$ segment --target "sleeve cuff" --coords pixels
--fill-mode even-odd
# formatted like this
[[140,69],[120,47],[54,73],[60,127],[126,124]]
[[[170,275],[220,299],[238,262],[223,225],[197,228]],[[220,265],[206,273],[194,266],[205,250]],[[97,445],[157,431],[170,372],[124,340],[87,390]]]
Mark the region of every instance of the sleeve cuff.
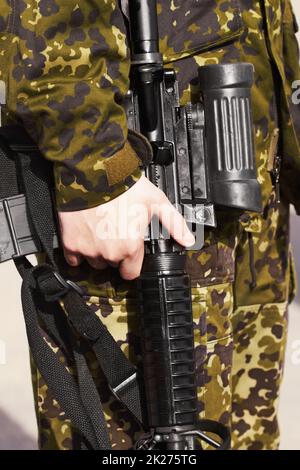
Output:
[[54,168],[56,192],[56,203],[59,211],[78,211],[98,206],[107,202],[117,197],[129,189],[137,182],[141,175],[141,161],[133,148],[127,140],[124,146],[112,156],[106,159],[94,159],[88,170],[84,172],[84,176],[81,172],[77,173],[75,168],[70,168],[65,164],[56,163]]

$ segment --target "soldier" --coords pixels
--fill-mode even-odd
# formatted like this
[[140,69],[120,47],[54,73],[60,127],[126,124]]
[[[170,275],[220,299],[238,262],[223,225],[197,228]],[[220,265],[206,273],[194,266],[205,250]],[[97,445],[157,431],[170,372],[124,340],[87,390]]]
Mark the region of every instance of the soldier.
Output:
[[[199,416],[217,420],[232,427],[232,448],[255,450],[278,449],[279,433],[277,418],[278,400],[283,367],[287,327],[287,307],[294,294],[294,274],[289,242],[289,203],[300,211],[299,173],[300,169],[300,113],[292,98],[292,82],[300,77],[295,17],[289,0],[202,0],[199,4],[190,0],[158,1],[160,43],[165,63],[176,69],[180,85],[181,103],[198,99],[197,67],[205,64],[247,61],[255,65],[255,81],[253,96],[258,175],[263,194],[263,210],[262,214],[218,212],[218,229],[205,231],[205,246],[199,251],[190,251],[187,268],[192,277],[192,287],[197,366]],[[13,2],[1,0],[0,33],[0,77],[8,86],[6,122],[21,121],[46,158],[54,162],[56,193],[65,259],[58,253],[61,272],[84,288],[87,302],[101,318],[124,351],[137,364],[140,360],[137,296],[133,279],[139,275],[143,257],[143,241],[121,240],[118,223],[114,227],[117,241],[99,240],[95,235],[99,216],[108,224],[122,197],[129,206],[141,201],[147,213],[140,223],[144,229],[151,215],[151,203],[158,203],[165,208],[157,213],[165,221],[165,214],[173,214],[173,222],[166,226],[180,243],[188,247],[193,241],[181,217],[174,212],[161,193],[139,173],[139,151],[147,151],[147,144],[141,137],[128,135],[122,99],[128,89],[130,60],[126,39],[127,32],[126,3],[114,0],[98,1],[50,0]],[[74,449],[78,446],[76,433],[33,364],[33,378],[39,429],[39,442],[42,449]],[[111,394],[93,356],[88,352],[90,368],[99,388],[114,449],[130,449],[142,431]],[[281,203],[279,201],[279,156],[282,157],[280,176]],[[175,232],[175,225],[181,226],[181,233]]]

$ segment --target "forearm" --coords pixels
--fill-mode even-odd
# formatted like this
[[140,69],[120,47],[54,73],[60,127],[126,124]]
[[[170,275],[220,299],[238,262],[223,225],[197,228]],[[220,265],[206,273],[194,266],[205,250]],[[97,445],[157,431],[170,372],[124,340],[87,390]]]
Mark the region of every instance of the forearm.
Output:
[[22,121],[27,130],[38,144],[45,158],[54,162],[58,206],[60,210],[77,210],[94,206],[114,198],[131,186],[139,176],[139,159],[127,142],[126,116],[121,102],[128,89],[130,61],[124,30],[123,19],[116,0],[100,0],[97,4],[92,0],[82,2],[58,0],[43,5],[27,0],[19,6],[23,11],[14,11],[14,25],[16,37],[14,45],[15,55],[11,65],[10,80],[10,106]]

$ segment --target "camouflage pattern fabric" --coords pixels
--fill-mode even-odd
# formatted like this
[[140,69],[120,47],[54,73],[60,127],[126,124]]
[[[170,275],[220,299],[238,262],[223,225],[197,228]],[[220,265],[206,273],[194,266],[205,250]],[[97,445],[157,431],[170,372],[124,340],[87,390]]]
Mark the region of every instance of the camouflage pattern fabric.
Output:
[[[123,18],[115,0],[100,1],[98,6],[91,0],[80,2],[76,0],[42,0],[38,2],[30,0],[20,1],[0,0],[0,76],[9,86],[6,123],[17,120],[22,122],[31,136],[37,143],[44,156],[55,163],[55,172],[57,203],[60,210],[79,210],[105,203],[131,187],[140,175],[140,161],[134,152],[128,150],[126,117],[121,101],[128,89],[130,61],[125,39],[125,28]],[[123,165],[117,164],[119,177],[110,182],[107,165],[111,168],[117,158],[122,157]]]
[[[197,368],[198,404],[199,416],[217,420],[232,427],[232,449],[265,450],[276,450],[279,444],[279,429],[277,419],[278,399],[283,370],[287,325],[287,306],[294,293],[291,257],[287,241],[289,215],[286,205],[276,206],[273,194],[267,207],[268,215],[259,233],[247,232],[241,222],[223,224],[216,239],[210,232],[207,236],[206,245],[198,256],[198,269],[197,278],[193,278],[193,310]],[[89,289],[90,285],[86,284],[86,301],[107,327],[126,355],[137,365],[141,363],[141,352],[139,326],[139,309],[134,285],[126,283],[115,275],[115,284]],[[33,381],[38,413],[40,448],[45,449],[77,449],[78,437],[33,364]],[[143,431],[127,411],[115,399],[108,388],[94,356],[87,352],[90,368],[101,395],[113,449],[130,449]],[[77,274],[61,260],[61,272],[73,279],[79,280]],[[86,276],[90,268],[86,265],[80,271],[82,276]],[[66,362],[60,351],[56,349],[60,360]],[[251,271],[251,264],[255,269],[255,281]]]
[[[34,0],[0,0],[0,77],[9,87],[6,121],[17,120],[22,122],[45,156],[55,163],[57,203],[60,210],[79,210],[106,202],[129,188],[140,176],[138,157],[126,150],[127,129],[125,113],[121,103],[129,87],[130,58],[126,38],[126,26],[117,0],[84,1],[42,0],[38,2]],[[257,80],[265,81],[267,96],[254,96],[262,115],[261,126],[272,125],[263,121],[271,112],[265,108],[271,101],[273,67],[276,71],[283,87],[282,104],[282,134],[284,161],[283,187],[290,201],[297,206],[299,197],[300,148],[299,144],[300,122],[298,106],[292,103],[292,81],[300,78],[295,30],[296,26],[289,0],[233,0],[229,1],[203,0],[195,5],[193,0],[158,1],[159,24],[161,48],[165,62],[175,62],[185,100],[189,99],[190,83],[195,83],[197,65],[220,61],[227,62],[249,60],[257,67]],[[107,162],[115,162],[119,170],[119,178],[110,180],[107,174]],[[120,172],[118,160],[119,151],[124,163],[124,171]],[[266,55],[270,56],[274,66],[267,67]],[[266,24],[261,24],[263,10]],[[263,135],[264,143],[269,136]],[[270,70],[261,70],[261,65]],[[264,162],[259,162],[261,168]]]
[[[207,231],[205,247],[199,252],[190,252],[187,267],[192,279],[197,366],[197,383],[199,387],[199,414],[232,425],[234,449],[277,449],[279,440],[277,408],[285,345],[288,300],[293,297],[288,222],[288,205],[291,201],[299,211],[299,183],[300,154],[299,109],[291,100],[292,80],[300,77],[295,25],[289,0],[236,0],[226,1],[204,0],[196,4],[191,0],[158,1],[160,41],[165,63],[177,71],[182,103],[199,100],[198,66],[211,63],[249,61],[255,65],[255,83],[253,90],[256,154],[259,181],[262,185],[264,210],[262,214],[218,212],[218,229]],[[28,31],[28,41],[16,32],[21,30],[12,22],[10,2],[1,0],[1,14],[0,71],[11,88],[7,119],[21,119],[34,134],[46,157],[56,162],[58,200],[61,208],[80,209],[109,199],[130,185],[120,183],[116,193],[108,191],[102,179],[104,160],[123,146],[126,136],[119,99],[127,89],[128,56],[124,49],[125,27],[117,10],[117,2],[100,0],[97,5],[101,13],[90,28],[90,9],[96,2],[62,2],[55,0],[45,2],[21,1],[23,28]],[[61,270],[65,277],[80,283],[85,290],[86,298],[132,360],[138,364],[140,357],[137,304],[134,284],[122,281],[115,270],[94,271],[86,263],[76,269],[66,266],[58,253]],[[46,449],[69,449],[78,447],[78,437],[33,365],[34,385],[40,434],[40,447]],[[109,392],[93,357],[88,353],[92,372],[99,387],[114,448],[128,450],[141,431],[125,410],[115,401]],[[269,165],[277,151],[275,137],[278,127],[280,131],[283,165],[281,190],[283,194],[282,204],[276,205]],[[112,46],[110,83],[108,87],[109,103],[104,96],[104,111],[90,115],[90,100],[100,103],[107,83],[103,53],[109,51]],[[95,132],[103,124],[110,137],[94,145]],[[77,19],[68,21],[67,28],[58,21],[59,15],[72,13]],[[90,62],[97,78],[104,87],[91,87]],[[117,26],[118,47],[113,47],[114,41],[106,44]],[[70,120],[62,124],[60,119],[66,112]],[[30,76],[31,68],[42,73],[36,77]],[[84,153],[84,144],[96,151]],[[99,167],[94,165],[96,152],[100,160]],[[86,31],[77,16],[85,18]],[[84,54],[80,47],[86,39],[87,44]],[[74,88],[85,84],[77,95]],[[45,43],[53,48],[45,53]],[[74,184],[74,174],[81,177]],[[61,351],[57,350],[58,356],[64,361]],[[77,140],[70,129],[76,129]],[[71,102],[72,117],[68,115]],[[51,82],[57,83],[52,91]],[[88,109],[88,119],[83,118]]]

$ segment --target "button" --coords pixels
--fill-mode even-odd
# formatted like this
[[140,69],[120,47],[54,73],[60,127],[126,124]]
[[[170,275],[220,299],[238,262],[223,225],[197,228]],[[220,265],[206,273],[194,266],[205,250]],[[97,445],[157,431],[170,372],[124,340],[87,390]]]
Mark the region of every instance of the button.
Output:
[[247,223],[251,220],[251,216],[248,214],[245,213],[243,214],[239,217],[239,221],[243,223]]

